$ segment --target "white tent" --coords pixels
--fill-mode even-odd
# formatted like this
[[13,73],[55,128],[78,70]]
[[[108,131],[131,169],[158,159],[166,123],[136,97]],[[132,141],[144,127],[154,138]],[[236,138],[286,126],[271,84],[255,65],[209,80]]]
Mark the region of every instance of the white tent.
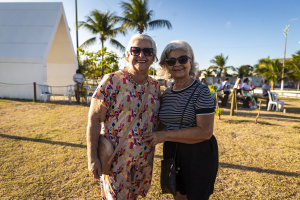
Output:
[[[12,98],[33,99],[33,81],[37,84],[47,84],[53,87],[53,93],[58,94],[64,94],[65,88],[56,86],[66,86],[73,83],[72,77],[76,70],[78,65],[68,28],[63,6],[62,2],[56,2],[52,3],[0,3],[0,98]],[[37,85],[37,98],[39,98],[40,91]]]

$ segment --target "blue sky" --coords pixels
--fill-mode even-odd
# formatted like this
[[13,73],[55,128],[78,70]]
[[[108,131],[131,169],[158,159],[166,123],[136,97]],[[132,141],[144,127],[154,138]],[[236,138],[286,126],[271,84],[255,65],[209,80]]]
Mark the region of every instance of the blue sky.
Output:
[[[220,53],[228,57],[227,66],[239,67],[247,64],[252,65],[257,64],[259,59],[270,56],[271,59],[276,58],[283,58],[284,54],[284,38],[283,29],[290,24],[287,40],[286,57],[289,58],[293,54],[300,49],[300,0],[183,0],[149,0],[149,9],[154,10],[154,15],[153,20],[158,19],[168,19],[173,25],[172,31],[166,28],[153,31],[149,30],[146,33],[153,37],[158,47],[158,59],[164,47],[172,40],[185,40],[192,46],[199,69],[206,69],[211,65],[210,60]],[[122,14],[119,0],[77,0],[78,6],[78,21],[84,21],[86,16],[88,16],[92,10],[97,9],[103,12],[107,10],[114,12],[118,15]],[[62,0],[70,29],[74,47],[76,47],[75,22],[75,0]],[[79,29],[79,45],[93,36],[86,31]],[[133,31],[126,36],[119,35],[115,38],[125,46],[126,46],[131,35],[137,33]],[[0,2],[42,2],[34,0],[0,0]],[[121,56],[121,52],[110,46],[108,41],[105,44],[109,50],[114,50]],[[89,49],[96,51],[100,46],[100,42]],[[46,0],[45,2],[58,2],[58,0]],[[122,61],[120,65],[125,65]],[[159,67],[156,63],[155,68]]]

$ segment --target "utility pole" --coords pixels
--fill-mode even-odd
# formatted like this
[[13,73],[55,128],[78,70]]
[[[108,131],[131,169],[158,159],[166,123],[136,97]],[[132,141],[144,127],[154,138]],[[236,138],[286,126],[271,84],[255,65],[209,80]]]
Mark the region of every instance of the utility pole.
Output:
[[77,57],[78,55],[78,24],[77,9],[77,0],[75,0],[75,7],[76,21],[76,47]]
[[282,77],[281,84],[281,90],[284,90],[284,79],[283,81],[284,76],[284,72],[285,60],[286,52],[286,48],[287,34],[289,30],[288,28],[291,26],[289,25],[283,30],[285,37],[285,42],[284,51],[283,66],[282,71],[282,75],[281,79]]

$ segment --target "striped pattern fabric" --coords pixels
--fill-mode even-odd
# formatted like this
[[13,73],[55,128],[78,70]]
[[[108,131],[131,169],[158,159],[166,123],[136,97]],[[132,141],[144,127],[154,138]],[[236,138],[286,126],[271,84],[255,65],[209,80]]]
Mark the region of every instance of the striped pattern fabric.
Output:
[[160,119],[165,126],[165,130],[173,130],[178,129],[183,111],[186,104],[195,88],[197,87],[194,94],[189,103],[184,113],[182,124],[181,128],[183,129],[192,127],[196,126],[196,115],[204,115],[216,113],[215,112],[216,101],[213,99],[207,86],[201,84],[197,81],[194,81],[191,85],[181,90],[173,90],[173,86],[165,91],[160,100],[161,108],[160,106],[159,117]]

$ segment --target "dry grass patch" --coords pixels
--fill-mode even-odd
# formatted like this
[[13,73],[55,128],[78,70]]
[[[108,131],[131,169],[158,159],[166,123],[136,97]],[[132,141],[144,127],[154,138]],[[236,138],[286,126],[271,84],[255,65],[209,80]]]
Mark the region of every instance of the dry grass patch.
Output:
[[[64,105],[56,103],[35,103],[23,101],[5,100],[0,100],[0,143],[1,147],[0,154],[0,197],[6,199],[100,199],[99,182],[88,175],[87,167],[85,134],[87,119],[88,107],[80,105]],[[300,171],[300,100],[292,99],[285,99],[287,113],[266,112],[263,105],[258,124],[255,124],[256,111],[244,109],[239,104],[237,116],[229,117],[229,106],[225,108],[220,120],[215,119],[215,134],[219,144],[220,166],[215,188],[215,192],[210,199],[300,199],[300,183],[299,179]],[[162,155],[162,145],[158,145],[155,154],[153,180],[151,188],[146,199],[170,199],[171,195],[162,195],[159,184],[160,162]]]

